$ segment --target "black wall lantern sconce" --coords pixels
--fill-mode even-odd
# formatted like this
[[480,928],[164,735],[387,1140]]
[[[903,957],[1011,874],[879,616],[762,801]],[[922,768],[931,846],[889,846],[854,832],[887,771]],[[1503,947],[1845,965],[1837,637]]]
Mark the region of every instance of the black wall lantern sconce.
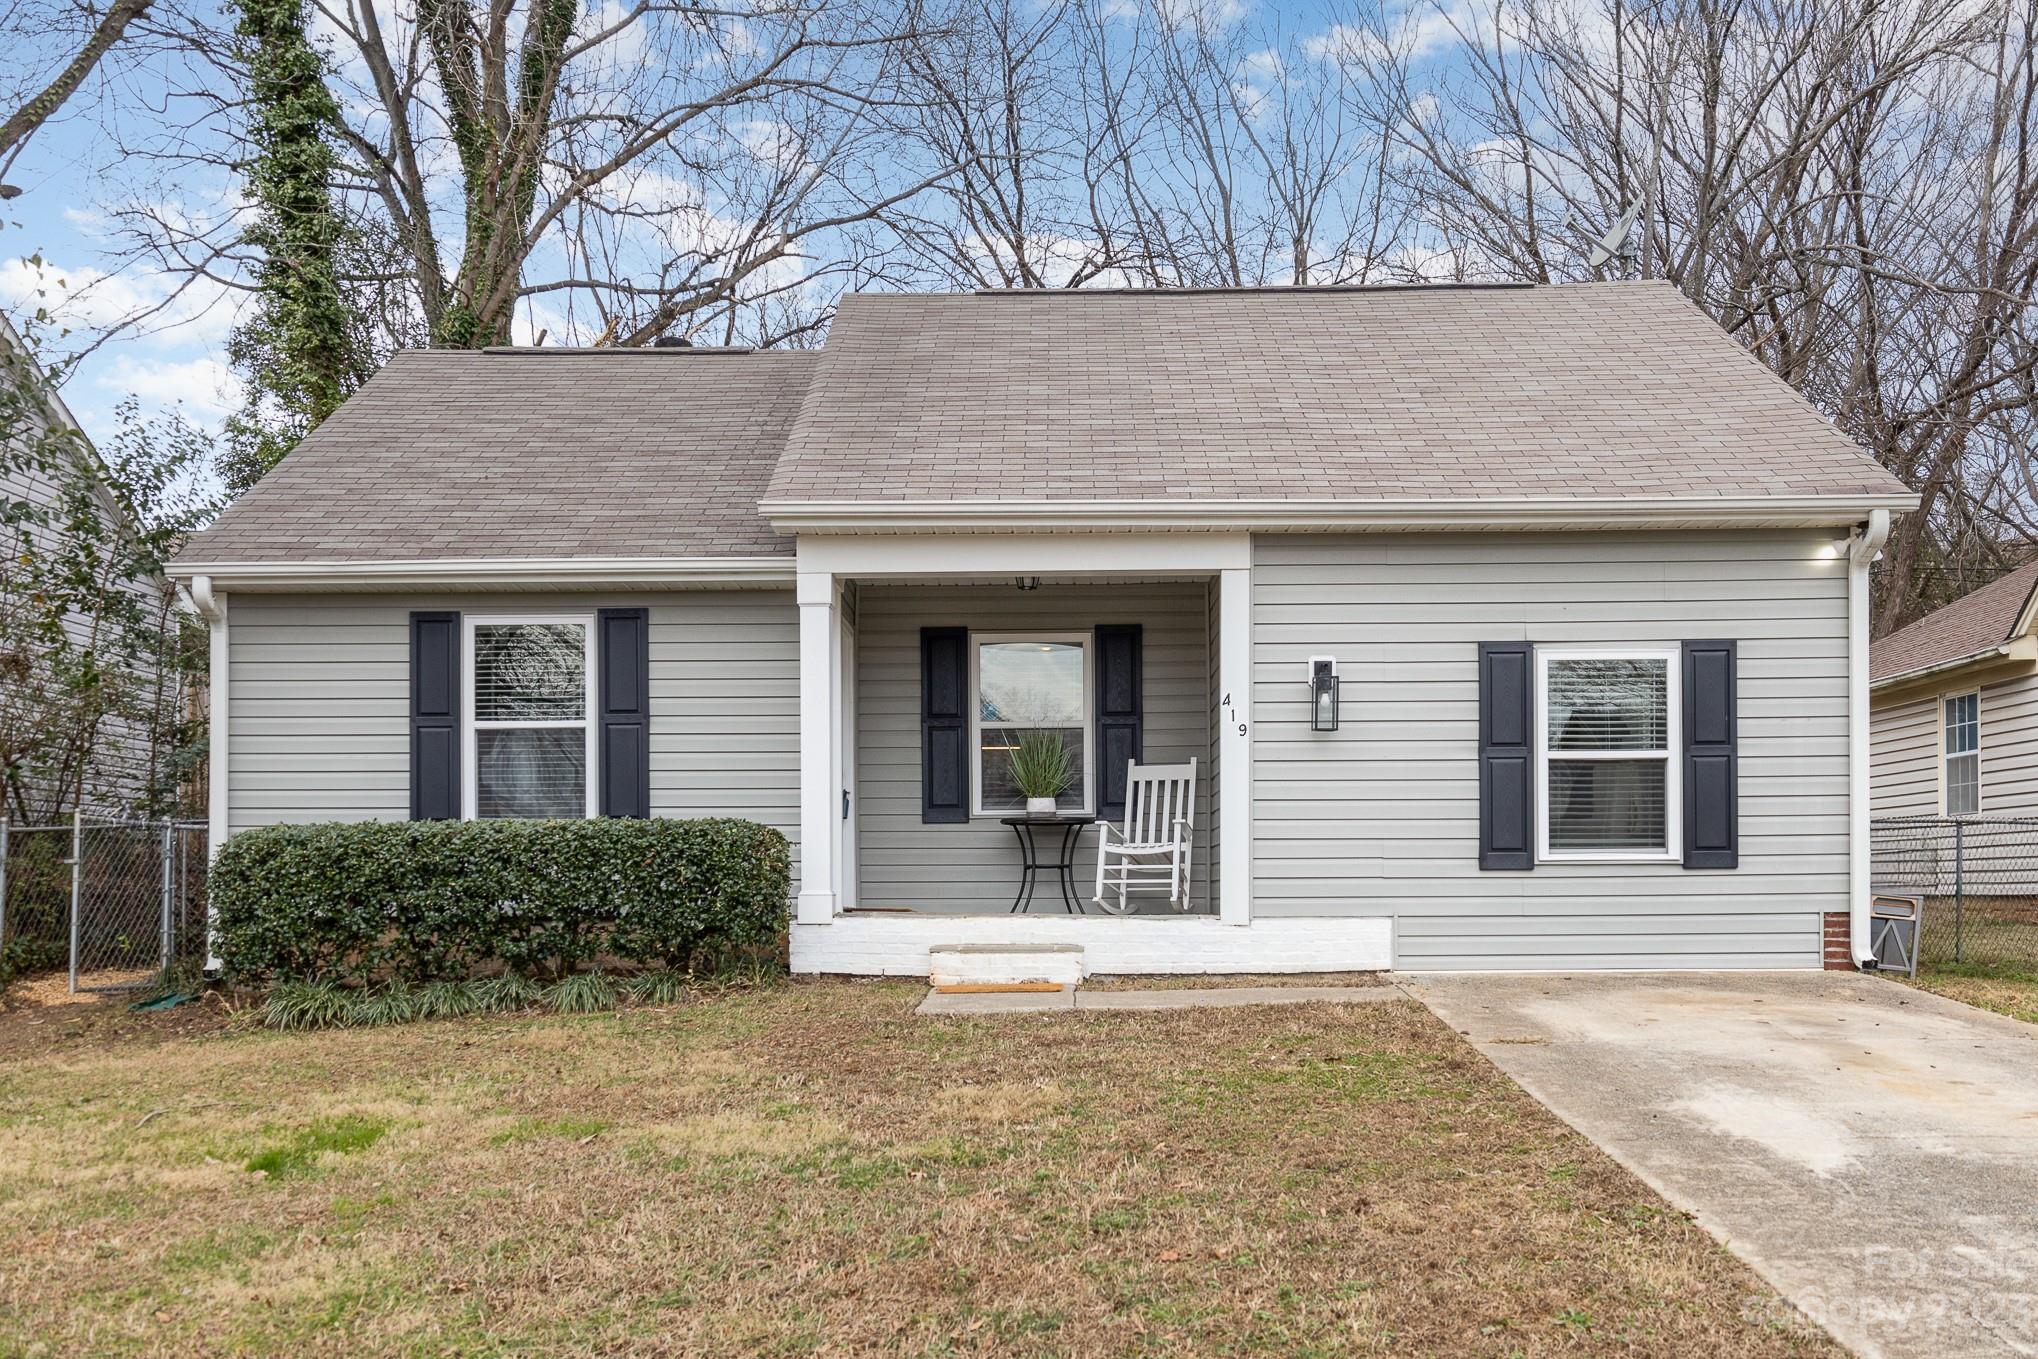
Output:
[[1311,729],[1315,731],[1336,731],[1339,725],[1339,690],[1336,658],[1327,656],[1309,658],[1309,681],[1311,692]]

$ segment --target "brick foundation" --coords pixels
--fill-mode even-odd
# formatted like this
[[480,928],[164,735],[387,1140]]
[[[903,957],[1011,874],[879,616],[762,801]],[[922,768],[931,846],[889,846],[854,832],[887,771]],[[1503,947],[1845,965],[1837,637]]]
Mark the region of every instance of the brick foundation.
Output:
[[1825,970],[1854,970],[1851,949],[1850,918],[1848,911],[1826,912],[1823,917],[1823,953]]

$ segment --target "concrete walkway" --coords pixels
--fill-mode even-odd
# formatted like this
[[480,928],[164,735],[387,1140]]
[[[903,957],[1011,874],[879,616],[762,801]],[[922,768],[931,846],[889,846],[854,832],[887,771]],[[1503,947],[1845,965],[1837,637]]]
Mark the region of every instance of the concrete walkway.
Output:
[[1868,1357],[2038,1356],[2038,1029],[1880,979],[1843,973],[1553,976],[1430,974],[1397,979],[1534,1096],[1700,1222],[1844,1344]]
[[1372,986],[1187,988],[1120,991],[1003,992],[950,994],[931,991],[915,1013],[923,1015],[980,1015],[1048,1013],[1074,1011],[1143,1011],[1323,1002],[1369,1004],[1408,999],[1396,986]]

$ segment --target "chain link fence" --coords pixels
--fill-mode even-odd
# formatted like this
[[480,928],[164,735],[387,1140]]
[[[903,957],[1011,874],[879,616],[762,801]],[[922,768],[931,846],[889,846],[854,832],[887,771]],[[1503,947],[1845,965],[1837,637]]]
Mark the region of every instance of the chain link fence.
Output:
[[1875,819],[1871,824],[1872,882],[1875,890],[1924,898],[1918,958],[1922,966],[1957,964],[1980,968],[2038,972],[2038,818],[1981,818],[1904,817]]
[[173,969],[205,962],[207,832],[204,823],[89,820],[81,816],[66,825],[21,827],[0,819],[0,947],[21,974],[67,971],[70,991],[105,991],[148,987]]

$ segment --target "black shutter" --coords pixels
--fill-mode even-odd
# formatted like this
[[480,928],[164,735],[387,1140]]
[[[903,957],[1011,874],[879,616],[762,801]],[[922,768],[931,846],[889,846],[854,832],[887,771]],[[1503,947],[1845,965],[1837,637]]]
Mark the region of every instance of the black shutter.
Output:
[[1143,626],[1133,625],[1101,625],[1095,628],[1097,730],[1096,735],[1098,804],[1096,814],[1100,820],[1119,820],[1125,813],[1128,765],[1141,760],[1143,737]]
[[1533,646],[1524,642],[1479,643],[1480,842],[1479,867],[1483,870],[1531,870],[1534,866],[1534,815]]
[[1738,867],[1738,797],[1736,644],[1732,641],[1688,641],[1683,644],[1683,723],[1684,729],[1683,866],[1692,870]]
[[599,766],[599,809],[602,816],[644,818],[650,816],[648,742],[649,707],[648,610],[642,607],[598,610]]
[[969,820],[969,793],[967,629],[961,628],[922,628],[921,633],[922,823],[961,823]]
[[459,819],[462,814],[461,739],[461,616],[456,612],[413,612],[410,616],[411,820]]

